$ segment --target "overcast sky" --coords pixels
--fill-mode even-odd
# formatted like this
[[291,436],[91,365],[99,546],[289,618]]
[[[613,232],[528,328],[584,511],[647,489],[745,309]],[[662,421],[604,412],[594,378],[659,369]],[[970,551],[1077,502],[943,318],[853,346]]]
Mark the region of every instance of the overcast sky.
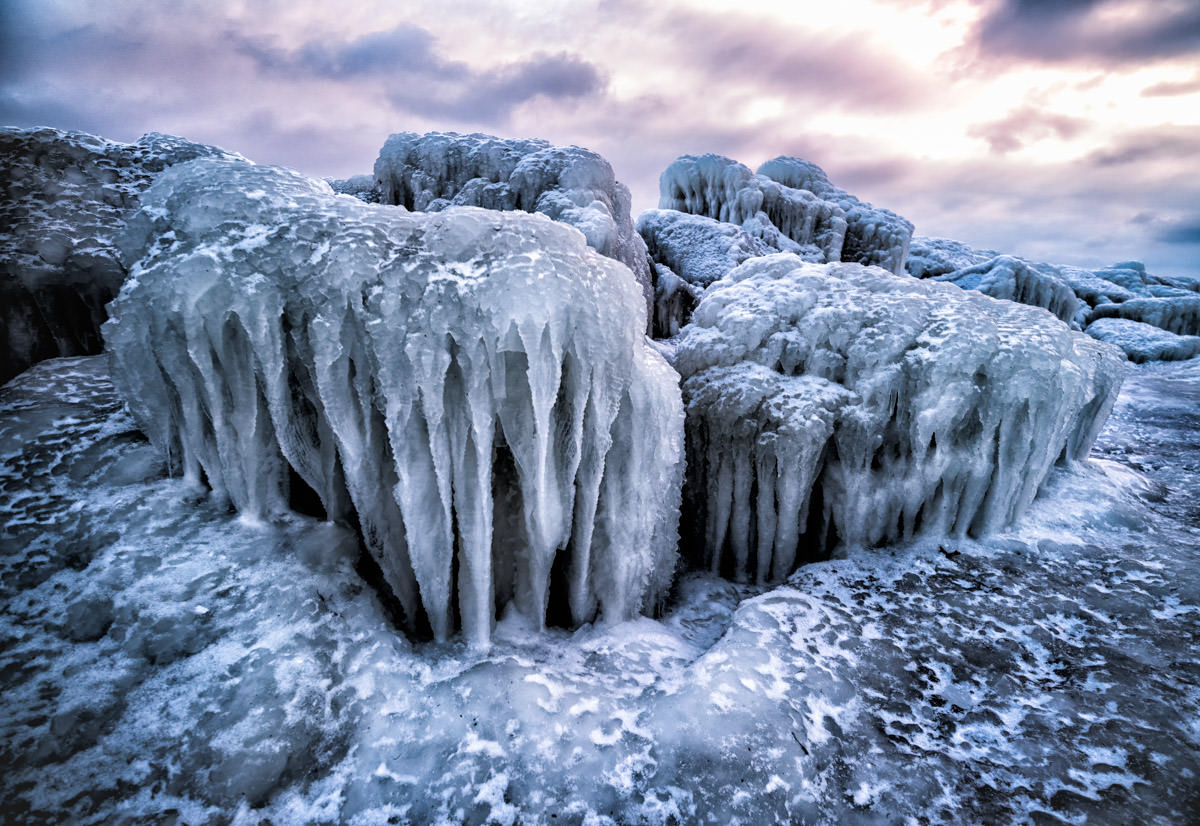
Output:
[[369,172],[387,134],[400,131],[477,131],[583,145],[604,154],[633,191],[635,212],[657,205],[657,174],[680,153],[718,152],[752,166],[783,153],[815,161],[842,188],[912,219],[918,231],[1052,262],[1095,265],[1140,258],[1155,272],[1200,274],[1200,3],[1195,0],[845,0],[813,2],[490,0],[332,3],[325,0],[150,2],[0,0],[0,124],[52,125],[129,141],[150,130],[174,133],[323,177]]

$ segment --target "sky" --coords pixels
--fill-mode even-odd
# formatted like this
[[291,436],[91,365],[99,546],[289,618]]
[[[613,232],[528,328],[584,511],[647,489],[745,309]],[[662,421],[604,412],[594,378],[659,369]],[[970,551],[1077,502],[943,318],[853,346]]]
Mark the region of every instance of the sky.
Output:
[[1089,266],[1139,259],[1154,273],[1200,275],[1200,3],[1195,0],[857,0],[772,2],[695,0],[403,0],[333,3],[322,0],[213,0],[172,2],[0,0],[0,126],[58,126],[129,142],[147,131],[169,132],[321,177],[369,173],[387,134],[404,131],[474,131],[584,146],[604,155],[634,194],[634,214],[657,205],[658,174],[679,154],[716,152],[754,167],[780,154],[801,157],[822,166],[836,185],[913,220],[918,234],[948,237],[1041,261]]

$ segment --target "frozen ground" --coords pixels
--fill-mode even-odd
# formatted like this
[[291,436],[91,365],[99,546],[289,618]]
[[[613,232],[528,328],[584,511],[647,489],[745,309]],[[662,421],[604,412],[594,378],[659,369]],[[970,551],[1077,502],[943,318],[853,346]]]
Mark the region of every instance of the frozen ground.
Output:
[[267,526],[246,524],[169,478],[114,397],[103,357],[45,362],[0,390],[0,818],[7,823],[907,823],[1188,823],[1200,807],[1200,360],[1132,367],[1114,416],[1086,466],[1054,473],[1020,529],[979,543],[937,544],[879,550],[802,568],[783,586],[765,592],[698,575],[683,576],[664,618],[533,635],[516,614],[502,622],[490,653],[470,653],[463,644],[410,643],[393,631],[381,606],[355,570],[356,545],[347,532],[303,518]]

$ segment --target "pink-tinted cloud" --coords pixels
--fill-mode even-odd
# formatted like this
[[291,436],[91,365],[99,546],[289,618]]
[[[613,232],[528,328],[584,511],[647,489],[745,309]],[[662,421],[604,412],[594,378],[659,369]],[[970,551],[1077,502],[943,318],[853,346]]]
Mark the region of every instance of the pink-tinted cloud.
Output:
[[1003,154],[1023,148],[1027,144],[1051,137],[1056,137],[1064,139],[1074,137],[1087,129],[1089,125],[1086,120],[1028,105],[1010,112],[1004,117],[998,120],[973,125],[967,129],[967,135],[986,140],[994,153]]

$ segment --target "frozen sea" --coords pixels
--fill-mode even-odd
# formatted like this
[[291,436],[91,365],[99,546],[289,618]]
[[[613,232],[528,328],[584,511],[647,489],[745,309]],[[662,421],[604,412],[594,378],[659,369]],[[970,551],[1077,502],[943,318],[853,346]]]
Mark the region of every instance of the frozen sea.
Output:
[[105,357],[44,361],[0,390],[0,821],[5,823],[722,824],[1197,823],[1200,807],[1200,361],[1131,366],[1115,413],[1085,466],[1055,471],[1020,527],[982,542],[929,540],[805,566],[780,587],[765,589],[692,573],[681,577],[662,618],[534,635],[517,613],[503,618],[490,651],[407,641],[356,570],[358,542],[343,529],[298,516],[283,524],[249,524],[164,472],[112,390]]

